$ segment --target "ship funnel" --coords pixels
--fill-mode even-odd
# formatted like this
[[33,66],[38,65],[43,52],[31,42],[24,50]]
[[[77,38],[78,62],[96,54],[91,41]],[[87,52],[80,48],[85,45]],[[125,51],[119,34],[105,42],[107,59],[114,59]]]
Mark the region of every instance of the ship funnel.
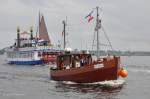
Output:
[[17,30],[17,46],[19,49],[20,45],[20,29],[18,25]]
[[33,40],[33,26],[30,27],[30,32],[31,34],[30,39]]

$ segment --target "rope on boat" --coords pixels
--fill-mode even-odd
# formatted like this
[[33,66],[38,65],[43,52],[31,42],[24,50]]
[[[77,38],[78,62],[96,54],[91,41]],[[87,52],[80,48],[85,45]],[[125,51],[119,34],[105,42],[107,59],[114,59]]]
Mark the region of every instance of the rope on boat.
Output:
[[95,30],[94,33],[92,45],[92,51],[94,47],[95,35]]
[[103,31],[106,38],[108,42],[110,47],[111,47],[112,50],[114,50],[111,43],[109,38],[104,28],[103,27],[102,25],[102,31]]
[[[107,40],[109,44],[108,45],[104,44],[99,44],[105,46],[110,46],[110,47],[113,52],[114,49],[108,36],[104,28],[102,27],[101,26],[103,33],[104,31],[104,35]],[[94,33],[92,45],[92,51],[94,47],[95,35],[95,30]]]

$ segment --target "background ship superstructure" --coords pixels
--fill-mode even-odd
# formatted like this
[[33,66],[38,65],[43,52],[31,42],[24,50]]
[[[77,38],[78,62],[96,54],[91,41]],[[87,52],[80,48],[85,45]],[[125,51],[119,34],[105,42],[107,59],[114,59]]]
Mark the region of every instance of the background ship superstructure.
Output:
[[44,18],[43,14],[42,16],[38,16],[40,17],[39,20],[38,33],[37,31],[35,38],[33,35],[33,30],[31,26],[30,33],[29,33],[25,31],[20,33],[20,30],[18,26],[17,31],[17,40],[16,38],[15,43],[6,50],[6,55],[7,59],[6,59],[9,64],[27,65],[45,64],[50,63],[54,64],[56,60],[57,55],[61,54],[62,52],[63,51],[52,44],[50,39],[48,33],[44,19]]

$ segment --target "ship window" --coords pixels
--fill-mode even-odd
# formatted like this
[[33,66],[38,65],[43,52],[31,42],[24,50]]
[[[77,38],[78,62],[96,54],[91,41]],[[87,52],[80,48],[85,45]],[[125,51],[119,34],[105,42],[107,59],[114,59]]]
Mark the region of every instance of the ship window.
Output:
[[32,58],[34,54],[34,53],[32,51],[31,56]]

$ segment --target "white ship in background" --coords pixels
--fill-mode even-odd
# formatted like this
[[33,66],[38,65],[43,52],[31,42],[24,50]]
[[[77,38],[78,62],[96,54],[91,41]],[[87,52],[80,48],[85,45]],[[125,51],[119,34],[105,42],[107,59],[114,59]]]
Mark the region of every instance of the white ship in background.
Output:
[[29,33],[25,31],[21,33],[19,27],[17,29],[17,39],[15,41],[14,45],[10,47],[6,50],[6,59],[7,63],[11,64],[24,65],[32,65],[45,64],[50,63],[55,64],[57,56],[58,55],[63,53],[63,50],[62,50],[56,46],[56,47],[52,44],[47,31],[46,25],[44,20],[44,16],[42,15],[39,16],[39,20],[38,33],[37,31],[35,38],[33,35],[33,30],[31,26],[30,33]]

